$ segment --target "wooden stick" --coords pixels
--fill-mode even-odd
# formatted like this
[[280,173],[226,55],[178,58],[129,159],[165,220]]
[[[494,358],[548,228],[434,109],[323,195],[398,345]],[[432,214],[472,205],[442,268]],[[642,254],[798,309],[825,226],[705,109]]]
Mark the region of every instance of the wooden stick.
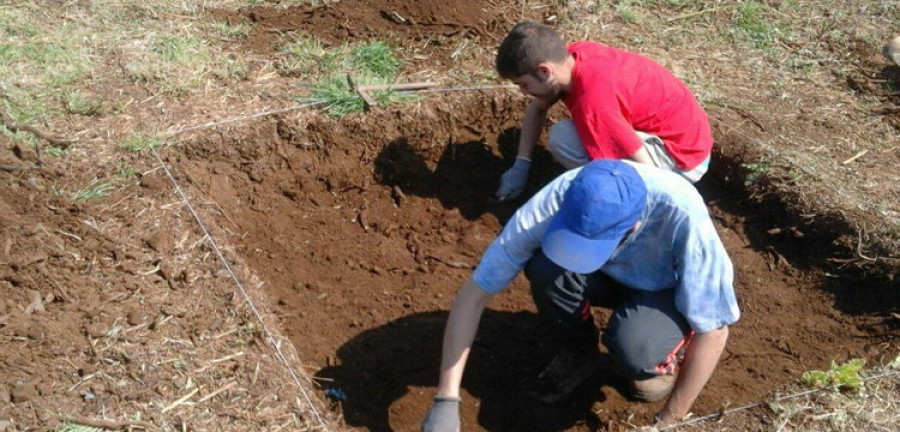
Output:
[[377,102],[359,85],[355,83],[350,74],[347,74],[346,77],[349,85],[354,88],[363,100],[367,108],[377,106]]

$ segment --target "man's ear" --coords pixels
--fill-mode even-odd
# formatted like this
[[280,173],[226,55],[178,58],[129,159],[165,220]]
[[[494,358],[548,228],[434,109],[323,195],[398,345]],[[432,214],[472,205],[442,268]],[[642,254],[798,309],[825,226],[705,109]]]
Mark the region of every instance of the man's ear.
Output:
[[546,82],[550,78],[554,72],[554,65],[548,62],[545,62],[538,64],[535,70],[535,74],[542,82]]

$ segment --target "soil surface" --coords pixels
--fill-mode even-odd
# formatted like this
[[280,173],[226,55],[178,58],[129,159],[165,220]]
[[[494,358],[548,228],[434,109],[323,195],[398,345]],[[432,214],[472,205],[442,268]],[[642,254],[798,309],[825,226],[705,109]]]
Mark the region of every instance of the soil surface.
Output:
[[[503,171],[512,161],[526,99],[510,91],[431,95],[415,106],[384,108],[341,120],[314,115],[273,117],[234,129],[197,134],[159,152],[172,177],[152,159],[137,181],[112,198],[77,203],[45,186],[64,175],[63,167],[0,172],[0,402],[0,430],[46,430],[65,416],[104,414],[132,419],[118,427],[152,425],[170,430],[270,430],[314,421],[276,413],[269,405],[303,399],[272,355],[266,330],[284,335],[316,386],[311,396],[329,419],[341,418],[347,429],[363,431],[416,431],[436,387],[443,326],[455,294],[518,203],[494,204],[489,200]],[[792,387],[802,372],[852,358],[893,358],[897,353],[899,291],[868,279],[832,274],[823,252],[833,240],[786,225],[782,205],[748,196],[735,184],[734,167],[742,147],[733,144],[729,153],[716,152],[711,173],[698,185],[735,266],[735,287],[742,312],[717,370],[693,409],[699,415],[759,401]],[[485,312],[463,384],[462,423],[465,431],[616,431],[647,423],[661,403],[638,405],[621,397],[618,378],[605,369],[564,403],[546,407],[525,396],[555,348],[539,323],[525,280],[519,277]],[[456,38],[469,37],[488,47],[497,42],[522,12],[519,1],[344,1],[315,8],[256,7],[229,16],[261,23],[244,45],[260,51],[270,50],[273,33],[303,30],[331,43],[389,37],[406,46],[420,45],[432,62],[451,62]],[[266,317],[262,329],[203,231],[207,228]],[[532,194],[562,170],[539,148],[527,193]],[[526,18],[542,20],[554,15],[553,7],[525,10]],[[716,121],[716,142],[731,143],[732,135]],[[36,156],[21,148],[15,162],[36,162]],[[734,430],[760,430],[750,416]],[[186,407],[175,403],[194,389],[200,391]],[[194,207],[189,210],[171,180],[181,187]],[[602,326],[609,311],[595,309]],[[206,223],[203,230],[194,221],[192,210]]]

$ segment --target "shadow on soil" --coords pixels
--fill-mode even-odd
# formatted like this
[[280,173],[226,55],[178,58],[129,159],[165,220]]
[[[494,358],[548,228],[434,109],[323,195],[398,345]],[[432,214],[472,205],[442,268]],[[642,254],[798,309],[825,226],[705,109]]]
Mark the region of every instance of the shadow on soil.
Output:
[[806,273],[811,278],[820,278],[814,285],[833,296],[835,308],[844,313],[855,316],[870,316],[882,318],[881,327],[895,333],[900,330],[900,320],[896,317],[900,309],[900,281],[880,272],[869,272],[849,264],[860,258],[838,244],[840,237],[853,230],[842,221],[823,215],[817,215],[813,223],[801,216],[792,213],[785,208],[783,198],[773,191],[752,196],[742,184],[748,180],[732,175],[741,171],[741,162],[733,160],[718,160],[711,166],[711,170],[697,186],[710,207],[716,207],[740,220],[742,228],[750,247],[762,253],[771,255],[775,261],[783,261],[792,269]]
[[[568,401],[552,406],[545,405],[528,396],[531,383],[556,350],[542,329],[537,315],[529,312],[501,312],[486,310],[482,318],[479,334],[472,351],[463,385],[464,399],[462,410],[476,412],[479,427],[491,431],[566,431],[578,423],[596,431],[601,427],[597,418],[591,414],[591,405],[606,400],[605,391],[615,391],[610,386],[617,385],[616,377],[600,373],[578,389]],[[430,312],[410,315],[361,333],[338,349],[339,365],[323,368],[316,376],[345,391],[348,399],[341,404],[347,425],[367,428],[372,431],[392,431],[389,417],[396,416],[390,408],[414,388],[425,387],[424,392],[432,392],[437,384],[442,336],[447,312]],[[422,419],[394,419],[395,424],[417,424]],[[427,407],[412,411],[423,416]],[[392,350],[378,349],[382,346],[393,346]]]
[[404,194],[437,199],[445,209],[459,209],[462,216],[468,220],[476,220],[485,213],[494,214],[503,224],[517,208],[551,179],[562,172],[563,168],[555,162],[549,153],[541,147],[534,149],[534,160],[526,190],[520,198],[508,203],[497,203],[492,198],[499,185],[500,177],[514,162],[518,143],[519,129],[509,128],[499,134],[497,145],[503,157],[498,158],[482,140],[448,144],[432,172],[422,155],[418,154],[405,138],[396,139],[387,144],[375,160],[375,175],[378,182],[389,187],[398,188]]

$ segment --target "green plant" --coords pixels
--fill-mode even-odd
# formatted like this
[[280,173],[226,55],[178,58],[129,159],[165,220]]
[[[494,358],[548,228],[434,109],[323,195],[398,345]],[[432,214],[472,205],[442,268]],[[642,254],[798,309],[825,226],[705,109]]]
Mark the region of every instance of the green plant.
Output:
[[772,168],[772,161],[768,158],[761,158],[756,162],[752,162],[742,163],[741,166],[745,171],[744,184],[745,187],[758,183]]
[[835,387],[845,390],[855,390],[860,388],[863,383],[860,372],[865,364],[865,361],[861,359],[852,359],[844,363],[839,365],[832,361],[831,368],[827,371],[807,371],[802,374],[801,379],[805,384],[820,388]]
[[201,44],[199,40],[192,36],[173,36],[165,35],[159,37],[157,42],[153,49],[154,52],[160,55],[161,59],[168,62],[182,63],[186,63],[199,54],[201,48]]
[[44,149],[44,152],[49,155],[55,157],[63,157],[65,154],[65,150],[61,148],[57,147],[48,147]]
[[130,179],[138,177],[138,171],[126,162],[120,160],[115,167],[116,175],[125,179]]
[[69,422],[64,420],[55,430],[58,432],[108,432],[109,429],[83,425]]
[[244,22],[234,24],[224,21],[216,21],[209,26],[221,37],[225,39],[246,38],[253,27],[250,23]]
[[101,113],[101,101],[96,98],[89,98],[77,90],[74,90],[67,93],[64,102],[65,108],[68,113],[89,116],[97,115]]
[[616,11],[619,16],[625,23],[632,24],[636,24],[642,21],[643,17],[642,15],[634,6],[641,6],[632,0],[621,0],[616,2]]
[[353,47],[349,59],[351,68],[357,70],[364,72],[369,72],[378,77],[385,78],[393,78],[402,63],[396,56],[393,48],[383,41],[374,41]]
[[[351,88],[343,75],[335,74],[323,80],[311,87],[311,96],[302,100],[306,102],[325,101],[324,111],[334,116],[342,116],[350,113],[364,111],[365,103],[356,91]],[[414,98],[416,96],[388,90],[368,91],[379,105],[387,105]],[[387,80],[369,76],[357,76],[359,84],[387,84]]]
[[71,194],[70,197],[73,201],[84,201],[101,197],[106,196],[107,191],[108,191],[114,187],[108,183],[101,182],[97,179],[93,179],[89,185]]
[[163,138],[142,133],[138,133],[125,139],[120,146],[122,149],[133,152],[137,152],[152,148],[157,148],[162,146],[166,143]]
[[342,60],[348,56],[350,52],[349,46],[344,45],[331,49],[326,49],[320,40],[310,36],[300,36],[281,46],[278,50],[285,56],[277,64],[276,68],[284,75],[307,75],[324,73],[339,68]]
[[734,21],[738,28],[759,48],[767,47],[774,38],[775,27],[767,21],[764,16],[764,5],[754,0],[748,0],[740,3],[734,14]]

